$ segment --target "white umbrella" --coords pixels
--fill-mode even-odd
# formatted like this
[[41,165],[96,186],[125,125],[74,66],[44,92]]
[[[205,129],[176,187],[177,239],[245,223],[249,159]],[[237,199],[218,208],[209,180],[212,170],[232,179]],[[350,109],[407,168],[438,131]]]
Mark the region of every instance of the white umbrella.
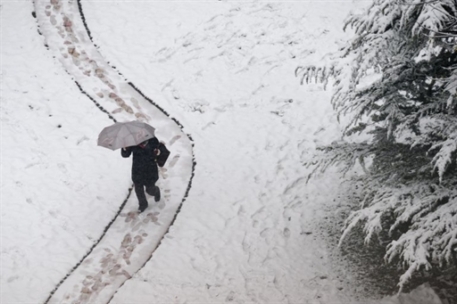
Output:
[[143,122],[137,121],[131,121],[129,122],[116,123],[110,126],[104,128],[99,135],[98,140],[98,145],[109,149],[114,150],[124,147],[135,146],[151,138],[155,138],[155,129],[151,126]]

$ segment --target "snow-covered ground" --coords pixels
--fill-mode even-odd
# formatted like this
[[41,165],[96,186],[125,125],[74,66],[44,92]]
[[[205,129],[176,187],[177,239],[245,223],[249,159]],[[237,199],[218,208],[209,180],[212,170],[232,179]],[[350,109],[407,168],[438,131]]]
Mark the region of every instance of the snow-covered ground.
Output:
[[[38,35],[35,7],[31,1],[5,2],[1,8],[2,15],[1,194],[1,303],[42,303],[98,240],[128,195],[130,186],[130,160],[121,159],[119,153],[95,146],[98,133],[113,121],[78,89],[76,79],[87,93],[119,120],[131,119],[127,111],[120,111],[110,101],[107,86],[133,106],[137,118],[150,117],[150,122],[179,158],[168,164],[161,176],[160,186],[170,191],[157,206],[152,202],[142,222],[140,217],[129,218],[129,212],[135,209],[136,197],[132,195],[118,218],[129,224],[121,227],[114,225],[102,241],[111,242],[111,235],[123,236],[140,230],[140,237],[157,235],[158,241],[173,215],[165,212],[183,200],[192,165],[190,154],[194,155],[196,164],[190,191],[174,223],[152,255],[143,251],[137,256],[150,259],[138,272],[127,270],[110,303],[369,303],[359,292],[350,269],[344,269],[324,239],[319,238],[319,230],[342,203],[341,176],[331,172],[320,178],[305,182],[308,171],[303,164],[309,161],[316,146],[340,138],[340,129],[330,104],[331,91],[324,91],[321,85],[301,86],[293,71],[298,65],[320,62],[349,35],[341,30],[343,21],[349,11],[367,5],[360,1],[231,2],[227,1],[80,1],[86,23],[100,54],[81,38],[85,33],[78,13],[63,14],[55,5],[59,1],[35,0],[51,24],[58,27],[65,17],[72,19],[76,39],[70,43],[90,51],[77,58],[65,48],[55,47],[69,34],[39,27],[42,35]],[[180,123],[193,140],[193,149],[170,119],[161,114],[123,83],[124,77]],[[91,271],[118,271],[125,264],[108,263],[88,259],[72,274],[93,278]],[[428,289],[420,288],[414,296],[390,297],[375,303],[440,303]],[[70,276],[55,294],[81,293],[85,281]],[[105,79],[83,69],[85,60],[93,58],[104,71]],[[81,303],[99,303],[96,296],[80,299]],[[97,262],[112,268],[97,270]],[[116,250],[116,242],[108,250]]]

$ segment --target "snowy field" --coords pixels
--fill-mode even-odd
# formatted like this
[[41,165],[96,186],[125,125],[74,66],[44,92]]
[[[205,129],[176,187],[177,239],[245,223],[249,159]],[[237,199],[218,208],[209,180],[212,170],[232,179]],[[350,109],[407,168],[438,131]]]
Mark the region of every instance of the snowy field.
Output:
[[[345,202],[341,176],[331,172],[306,184],[307,168],[302,164],[309,162],[316,146],[340,139],[341,131],[330,103],[331,91],[315,84],[302,86],[293,73],[297,66],[326,60],[325,54],[335,50],[351,34],[342,32],[343,21],[349,12],[363,7],[368,3],[361,1],[108,1],[86,0],[77,1],[37,0],[33,1],[5,1],[1,6],[2,101],[1,106],[1,303],[141,303],[385,303],[440,303],[431,290],[421,287],[411,295],[380,299],[374,294],[368,299],[362,285],[334,253],[339,252],[319,236],[326,223]],[[120,154],[97,146],[96,141],[100,130],[114,121],[145,120],[157,128],[157,136],[171,147],[172,158],[161,173],[159,184],[165,194],[158,204],[151,199],[149,208],[143,215],[135,215],[137,200],[131,189],[130,170],[131,160],[121,159]],[[129,81],[145,95],[134,90]],[[91,41],[82,20],[90,31]]]

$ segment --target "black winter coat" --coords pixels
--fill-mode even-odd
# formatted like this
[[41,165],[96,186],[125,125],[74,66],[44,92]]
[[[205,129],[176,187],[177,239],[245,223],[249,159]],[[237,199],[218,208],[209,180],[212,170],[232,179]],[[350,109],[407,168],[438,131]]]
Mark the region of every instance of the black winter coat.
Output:
[[157,157],[153,150],[158,149],[159,143],[156,137],[151,139],[149,139],[147,144],[143,149],[140,145],[136,146],[128,147],[125,150],[121,148],[121,153],[122,157],[127,158],[133,153],[132,170],[132,180],[134,183],[147,184],[158,181],[158,169],[156,161]]

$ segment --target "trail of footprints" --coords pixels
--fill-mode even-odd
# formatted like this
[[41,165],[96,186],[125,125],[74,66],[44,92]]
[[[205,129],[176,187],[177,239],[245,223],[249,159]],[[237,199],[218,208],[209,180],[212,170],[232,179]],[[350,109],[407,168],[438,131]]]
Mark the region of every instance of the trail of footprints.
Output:
[[123,276],[128,279],[131,278],[131,274],[123,267],[131,264],[131,259],[132,254],[149,234],[146,232],[148,223],[154,223],[159,226],[158,220],[159,212],[149,212],[145,217],[141,217],[135,212],[129,212],[120,215],[124,218],[126,225],[132,228],[124,237],[119,248],[115,250],[108,248],[102,248],[103,253],[97,255],[102,257],[97,260],[90,258],[86,259],[81,266],[92,267],[96,264],[99,270],[93,273],[87,274],[81,284],[75,284],[73,291],[69,292],[64,296],[64,300],[68,301],[72,300],[71,304],[80,304],[89,302],[118,276]]
[[123,276],[130,280],[131,274],[123,267],[131,264],[131,256],[145,240],[148,236],[147,230],[150,229],[150,224],[160,225],[159,220],[160,212],[149,212],[146,214],[141,214],[131,211],[120,215],[124,220],[128,232],[124,237],[118,249],[114,250],[109,248],[102,248],[102,254],[97,254],[102,257],[95,261],[94,258],[88,258],[83,262],[82,267],[93,267],[97,264],[98,271],[87,274],[81,284],[76,284],[73,290],[64,296],[64,300],[68,301],[72,300],[71,304],[79,304],[86,303],[94,299],[98,293],[102,291],[107,286],[118,276]]
[[62,3],[61,0],[51,0],[49,5],[45,6],[45,13],[49,18],[50,23],[56,28],[58,34],[62,39],[63,43],[59,49],[63,58],[71,61],[73,65],[79,69],[81,73],[88,77],[93,77],[102,83],[101,86],[106,88],[93,87],[93,92],[99,97],[114,102],[118,107],[110,112],[116,114],[124,111],[135,116],[136,120],[149,121],[151,117],[142,112],[138,102],[135,98],[126,96],[122,97],[118,92],[118,88],[115,84],[116,81],[109,75],[111,71],[107,71],[97,63],[97,61],[90,57],[85,50],[81,40],[76,33],[72,20],[73,16],[64,12],[62,5],[72,6],[75,0],[69,0],[68,3]]
[[[64,295],[60,302],[79,304],[97,301],[97,295],[118,278],[129,279],[134,274],[128,272],[127,267],[132,264],[132,259],[142,244],[149,241],[147,232],[153,230],[155,225],[160,226],[160,210],[165,209],[165,203],[170,200],[171,195],[170,191],[169,170],[175,166],[181,156],[177,153],[168,160],[167,168],[159,168],[160,179],[159,183],[162,193],[162,199],[157,203],[148,195],[152,211],[139,214],[135,211],[121,213],[116,221],[121,223],[120,228],[125,234],[117,246],[96,248],[79,266],[84,279],[73,285]],[[73,18],[77,11],[75,0],[50,0],[48,4],[35,0],[36,7],[40,9],[49,20],[51,27],[56,29],[56,35],[52,35],[52,43],[57,44],[63,62],[70,74],[79,74],[82,79],[88,79],[90,84],[87,84],[83,87],[92,86],[93,96],[105,102],[111,114],[127,113],[142,121],[149,121],[150,117],[142,112],[138,100],[128,95],[123,96],[119,91],[120,84],[126,82],[113,70],[103,68],[103,62],[96,62],[99,60],[93,51],[93,46],[86,36],[82,26],[74,23]],[[182,137],[176,134],[168,143],[169,148]]]
[[[139,215],[137,211],[121,212],[120,217],[124,219],[126,234],[123,239],[118,250],[113,250],[109,248],[102,248],[103,252],[102,256],[98,261],[93,258],[88,258],[82,263],[82,267],[92,267],[97,264],[99,270],[94,273],[87,274],[85,278],[80,284],[75,285],[73,290],[64,296],[64,300],[68,301],[72,300],[71,304],[80,304],[87,303],[92,300],[107,286],[118,276],[123,276],[130,280],[131,274],[122,267],[131,264],[131,257],[133,253],[145,240],[148,236],[147,232],[151,224],[161,225],[159,221],[160,212],[156,211],[152,211],[145,213]],[[163,209],[170,196],[170,188],[162,184],[164,194],[162,199],[158,202],[151,203],[161,209]],[[163,184],[167,184],[167,168],[159,168],[161,177],[163,180]],[[176,155],[168,167],[172,168],[176,163],[180,155]],[[170,140],[168,146],[171,147],[180,136],[176,136]],[[147,194],[150,199],[152,197]]]

